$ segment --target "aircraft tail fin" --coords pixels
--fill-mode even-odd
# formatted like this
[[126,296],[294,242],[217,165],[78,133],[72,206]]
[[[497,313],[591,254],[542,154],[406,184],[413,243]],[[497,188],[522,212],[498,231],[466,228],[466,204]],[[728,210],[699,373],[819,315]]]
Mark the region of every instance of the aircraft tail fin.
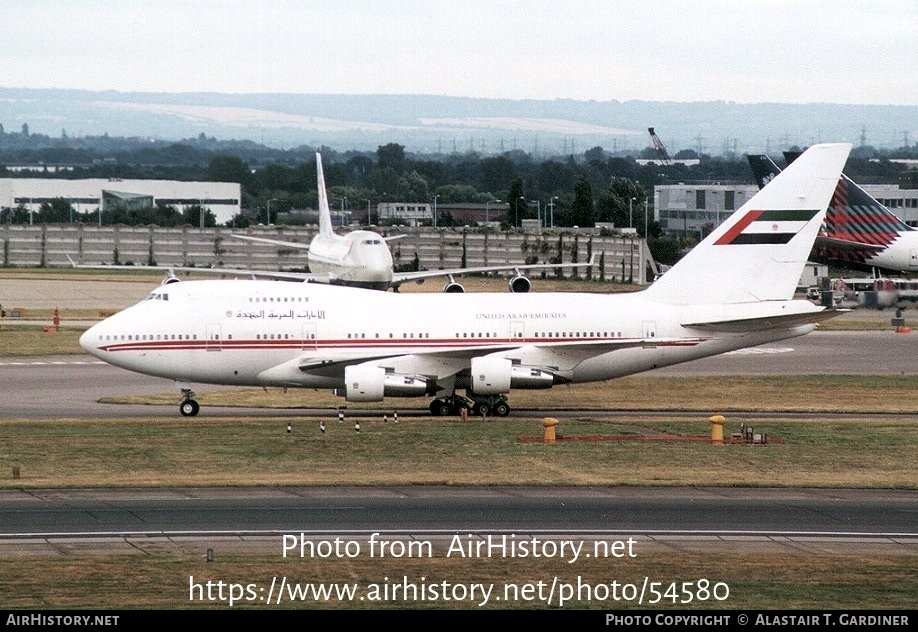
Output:
[[858,185],[846,176],[842,175],[832,201],[825,223],[825,235],[830,238],[848,240],[878,246],[887,246],[898,237],[899,233],[914,230]]
[[[824,223],[816,242],[817,255],[862,264],[871,256],[890,245],[901,233],[916,230],[904,222],[881,203],[848,177],[842,174],[827,212]],[[748,160],[760,188],[782,170],[766,156],[750,155]],[[787,164],[792,164],[799,156],[799,152],[783,152]]]
[[769,156],[763,154],[759,155],[746,155],[758,187],[761,189],[777,175],[781,170]]
[[333,234],[333,230],[330,211],[321,158],[321,154],[316,152],[317,176],[317,185],[319,213],[319,234],[329,235]]
[[792,298],[812,248],[851,148],[849,143],[815,145],[772,180],[645,291],[647,298],[669,304],[717,304],[788,300]]

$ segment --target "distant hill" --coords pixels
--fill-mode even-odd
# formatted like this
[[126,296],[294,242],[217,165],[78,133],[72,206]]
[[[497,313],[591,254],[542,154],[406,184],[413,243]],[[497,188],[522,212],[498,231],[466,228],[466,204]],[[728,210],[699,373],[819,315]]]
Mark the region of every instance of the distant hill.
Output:
[[671,154],[686,148],[711,155],[777,152],[792,146],[802,147],[816,142],[841,141],[888,150],[914,144],[918,137],[918,106],[811,104],[743,104],[721,101],[687,103],[639,101],[512,100],[413,95],[323,95],[190,93],[125,93],[109,91],[49,90],[0,88],[0,121],[6,132],[19,132],[24,123],[32,133],[72,137],[105,135],[177,140],[202,135],[223,140],[248,140],[279,148],[325,145],[340,150],[371,150],[390,142],[401,143],[409,152],[430,153],[478,152],[490,154],[517,149],[530,153],[560,155],[581,153],[597,145],[610,152],[636,151],[651,146],[647,128],[653,126]]

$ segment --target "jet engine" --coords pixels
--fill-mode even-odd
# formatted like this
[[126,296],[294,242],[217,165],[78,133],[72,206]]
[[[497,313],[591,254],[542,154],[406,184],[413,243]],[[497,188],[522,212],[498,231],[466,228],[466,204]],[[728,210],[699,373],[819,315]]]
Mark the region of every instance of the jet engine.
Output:
[[381,401],[386,397],[416,397],[425,395],[429,391],[427,380],[421,378],[393,373],[387,373],[383,367],[365,365],[354,365],[345,368],[345,396],[347,401],[360,402],[376,402]]
[[446,293],[464,293],[464,287],[457,282],[451,280],[445,284],[442,291]]
[[526,293],[530,291],[531,287],[531,282],[526,276],[518,275],[511,278],[508,283],[511,293]]
[[518,365],[513,365],[511,360],[506,358],[485,356],[471,359],[471,364],[469,389],[476,395],[493,395],[506,393],[513,389],[538,389],[551,388],[555,382],[555,377],[552,373],[536,368]]

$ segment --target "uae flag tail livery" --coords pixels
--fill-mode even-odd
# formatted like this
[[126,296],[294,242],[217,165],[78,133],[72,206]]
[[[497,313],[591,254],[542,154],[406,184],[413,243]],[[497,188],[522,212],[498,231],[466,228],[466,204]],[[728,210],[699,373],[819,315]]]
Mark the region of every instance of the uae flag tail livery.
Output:
[[796,210],[750,210],[743,215],[742,219],[716,241],[714,245],[773,244],[786,244],[802,230],[816,215],[818,211],[814,209],[800,209]]
[[671,304],[731,304],[791,300],[819,232],[850,149],[850,144],[824,144],[811,147],[797,160],[772,178],[758,193],[732,214],[646,290],[647,296],[659,302]]

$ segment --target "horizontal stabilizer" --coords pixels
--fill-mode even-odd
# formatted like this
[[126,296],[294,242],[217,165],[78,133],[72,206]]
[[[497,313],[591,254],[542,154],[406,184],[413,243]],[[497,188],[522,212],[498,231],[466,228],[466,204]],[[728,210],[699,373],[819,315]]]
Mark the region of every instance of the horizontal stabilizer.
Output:
[[815,246],[826,248],[831,248],[856,251],[869,250],[873,252],[878,252],[884,250],[886,246],[879,244],[873,244],[846,239],[830,237],[819,235],[815,241]]
[[685,327],[705,329],[729,333],[758,332],[763,330],[785,328],[821,322],[850,311],[845,309],[828,309],[820,311],[792,314],[753,317],[749,318],[683,323]]

